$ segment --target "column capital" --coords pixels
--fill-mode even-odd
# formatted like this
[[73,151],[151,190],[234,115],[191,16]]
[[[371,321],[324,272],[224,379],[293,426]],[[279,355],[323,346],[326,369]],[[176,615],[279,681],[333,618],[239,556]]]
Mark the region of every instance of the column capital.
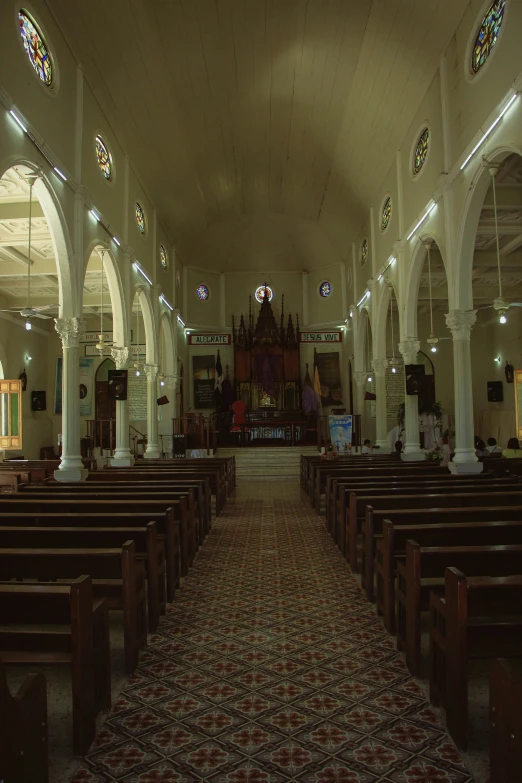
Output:
[[85,332],[86,323],[82,319],[75,317],[70,318],[61,318],[55,319],[55,330],[60,336],[64,347],[79,347],[79,342],[81,335]]
[[129,347],[121,347],[111,346],[111,355],[116,365],[116,369],[121,370],[125,369],[127,367],[129,356]]
[[469,340],[471,330],[476,321],[477,314],[477,310],[452,310],[445,315],[447,327],[450,329],[454,340]]
[[353,376],[355,380],[358,387],[362,387],[365,383],[367,379],[367,372],[365,371],[359,370],[353,372]]
[[399,343],[399,350],[404,360],[404,364],[415,364],[416,362],[417,356],[420,350],[420,341],[415,338],[407,338]]
[[153,381],[157,378],[159,366],[156,364],[144,364],[144,371],[149,381]]
[[386,369],[388,365],[388,360],[385,358],[373,358],[372,362],[372,366],[376,376],[379,377],[386,377]]

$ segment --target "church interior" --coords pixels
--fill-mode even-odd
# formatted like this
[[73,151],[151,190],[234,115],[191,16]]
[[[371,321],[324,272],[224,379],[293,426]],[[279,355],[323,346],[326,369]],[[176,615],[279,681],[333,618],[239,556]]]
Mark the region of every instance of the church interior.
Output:
[[522,51],[520,0],[137,0],[33,0],[29,6],[5,0],[0,10],[0,783],[515,783],[522,763]]

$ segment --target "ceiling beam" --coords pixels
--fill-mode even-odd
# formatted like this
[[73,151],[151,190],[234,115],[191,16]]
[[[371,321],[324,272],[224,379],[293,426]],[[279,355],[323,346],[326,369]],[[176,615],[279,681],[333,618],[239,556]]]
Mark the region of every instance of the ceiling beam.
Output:
[[[498,295],[498,286],[487,286],[473,285],[473,300],[482,300],[493,301]],[[522,285],[510,285],[508,290],[503,291],[503,295],[509,300],[522,301]],[[440,302],[442,300],[448,301],[447,287],[437,287],[432,290],[432,301]],[[419,290],[419,301],[429,301],[429,291],[428,287],[421,287]]]
[[[9,220],[28,219],[29,205],[29,199],[25,202],[10,202],[0,201],[0,221]],[[31,212],[33,218],[41,218],[45,216],[41,206],[38,200],[33,200]]]

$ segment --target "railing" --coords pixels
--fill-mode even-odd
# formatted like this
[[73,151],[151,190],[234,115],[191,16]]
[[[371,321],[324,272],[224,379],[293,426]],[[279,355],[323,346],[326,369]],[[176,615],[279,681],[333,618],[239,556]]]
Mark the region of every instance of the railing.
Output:
[[147,436],[131,425],[129,425],[129,445],[133,453],[135,460],[139,455],[139,447],[142,446],[142,454],[144,453],[147,443]]
[[110,452],[109,456],[114,455],[116,440],[116,419],[95,419],[93,420],[87,420],[87,437],[91,439],[93,449],[99,448],[101,452],[106,451]]

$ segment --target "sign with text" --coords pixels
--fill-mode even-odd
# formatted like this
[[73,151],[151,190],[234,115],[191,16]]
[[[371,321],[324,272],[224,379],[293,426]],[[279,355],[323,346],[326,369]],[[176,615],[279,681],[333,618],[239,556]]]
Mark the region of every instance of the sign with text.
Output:
[[328,332],[326,331],[310,332],[300,332],[299,335],[301,343],[338,343],[342,342],[342,331],[336,331]]
[[147,378],[145,373],[141,372],[139,376],[136,376],[135,372],[130,372],[128,376],[128,387],[127,391],[128,397],[128,402],[129,420],[134,422],[141,421],[146,421],[147,417]]
[[[89,343],[97,343],[99,340],[99,336],[100,332],[89,331],[82,334],[80,340],[80,344]],[[109,343],[113,343],[113,331],[104,331],[103,334],[105,342]],[[131,341],[133,338],[132,331],[131,333]]]
[[331,415],[328,417],[330,436],[330,440],[337,452],[347,452],[351,450],[352,440],[352,415],[342,416]]
[[[138,345],[134,345],[130,346],[129,351],[129,358],[140,356],[144,356],[146,353],[146,344]],[[85,356],[99,356],[100,354],[95,345],[89,344],[85,344]],[[103,352],[103,356],[112,356],[111,351],[112,346],[106,346]]]
[[197,409],[215,409],[216,405],[214,393],[215,385],[215,355],[194,356],[192,358],[193,378],[194,400],[194,407]]
[[231,334],[197,334],[191,333],[189,336],[189,345],[227,345],[231,344]]

